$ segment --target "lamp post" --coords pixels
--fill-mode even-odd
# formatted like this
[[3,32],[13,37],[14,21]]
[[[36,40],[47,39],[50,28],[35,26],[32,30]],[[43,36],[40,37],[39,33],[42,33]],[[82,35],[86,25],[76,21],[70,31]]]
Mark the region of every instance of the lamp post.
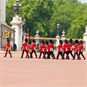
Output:
[[16,4],[15,2],[13,6],[14,10],[17,10],[17,15],[19,15],[18,10],[21,10],[22,4],[20,3],[19,5],[19,0],[16,0]]
[[60,24],[58,22],[57,26],[58,32],[57,31],[57,36],[59,36],[59,28]]
[[24,24],[24,31],[22,32],[26,33],[25,30],[25,26],[26,20],[25,19],[23,20]]

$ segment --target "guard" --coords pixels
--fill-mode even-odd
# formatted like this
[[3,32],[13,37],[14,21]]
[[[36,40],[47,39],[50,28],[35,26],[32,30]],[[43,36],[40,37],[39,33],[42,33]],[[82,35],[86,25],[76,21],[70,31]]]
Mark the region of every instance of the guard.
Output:
[[48,47],[48,54],[47,59],[50,59],[50,54],[54,60],[55,58],[55,56],[53,52],[54,45],[53,47],[53,42],[54,41],[50,40],[50,43]]
[[[27,52],[30,53],[30,59],[32,54],[31,47],[31,41],[28,42],[28,47]],[[27,55],[26,53],[26,57],[27,59]]]
[[33,58],[32,54],[34,53],[37,59],[36,48],[36,41],[34,39],[33,41],[32,49],[31,58]]
[[76,59],[79,60],[81,59],[78,53],[79,46],[78,41],[79,40],[75,40],[76,45],[74,47],[74,55],[73,60],[75,60],[75,58],[76,54],[78,58]]
[[79,57],[81,54],[85,61],[85,59],[86,59],[84,55],[83,54],[83,41],[80,41],[79,52]]
[[5,56],[4,57],[8,56],[7,55],[7,52],[9,52],[10,56],[11,59],[12,55],[10,51],[10,42],[9,44],[10,40],[11,39],[7,38],[7,43]]
[[62,60],[63,58],[64,60],[64,56],[66,53],[66,59],[69,59],[68,52],[68,42],[69,41],[65,40],[64,51]]
[[55,59],[59,59],[59,55],[61,55],[62,59],[63,57],[62,51],[63,47],[63,45],[62,47],[63,42],[64,41],[60,40],[60,45],[58,47],[58,51],[57,58]]
[[44,57],[42,57],[46,59],[47,58],[46,55],[48,55],[48,41],[46,41],[46,43],[44,53]]
[[73,59],[72,49],[73,51],[72,46],[73,40],[71,38],[70,40],[69,43],[70,41],[68,52],[68,56],[70,53]]
[[23,49],[21,57],[22,59],[23,57],[24,52],[26,52],[26,53],[29,59],[29,56],[27,50],[28,43],[26,42],[28,41],[26,37],[25,42],[23,45]]
[[42,41],[42,45],[41,45],[39,58],[40,60],[42,53],[43,55],[44,57],[44,51],[45,47],[44,43],[45,45],[44,41]]

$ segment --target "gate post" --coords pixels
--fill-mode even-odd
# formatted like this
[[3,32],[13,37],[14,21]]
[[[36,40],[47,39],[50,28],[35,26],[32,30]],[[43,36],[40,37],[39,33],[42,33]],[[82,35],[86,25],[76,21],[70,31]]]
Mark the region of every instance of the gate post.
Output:
[[21,51],[22,41],[22,25],[24,24],[21,17],[18,16],[20,15],[15,15],[17,16],[13,17],[13,19],[10,23],[12,26],[12,28],[15,28],[15,43],[17,46],[17,50],[20,51]]
[[56,46],[60,46],[59,45],[60,36],[56,36]]
[[40,36],[39,35],[39,31],[37,29],[35,37],[36,42],[37,46],[39,44],[39,40]]
[[85,40],[85,50],[87,53],[87,25],[86,28],[84,35],[83,33],[83,40]]

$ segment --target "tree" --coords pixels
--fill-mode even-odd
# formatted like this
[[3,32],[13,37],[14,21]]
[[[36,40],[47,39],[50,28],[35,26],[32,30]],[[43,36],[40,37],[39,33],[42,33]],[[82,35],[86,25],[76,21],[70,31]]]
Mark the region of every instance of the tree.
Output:
[[79,15],[77,19],[72,22],[70,29],[69,29],[67,34],[67,38],[73,38],[77,39],[80,38],[80,40],[83,36],[84,31],[85,33],[85,27],[87,23],[87,18],[85,14],[85,16],[83,15]]
[[[56,37],[57,33],[57,23],[61,24],[60,25],[59,30],[60,35],[61,35],[63,30],[65,30],[67,37],[68,38],[72,37],[73,38],[82,38],[82,33],[84,33],[84,31],[86,23],[87,6],[87,4],[82,4],[76,0],[20,0],[21,4],[22,4],[22,8],[19,12],[19,16],[23,19],[25,18],[26,20],[25,29],[26,27],[26,31],[27,33],[27,28],[29,28],[30,32],[30,36],[34,36],[37,30],[39,30],[41,38],[42,37]],[[8,0],[6,3],[6,21],[9,25],[13,17],[14,16],[16,15],[16,11],[13,10],[13,6],[14,2],[17,2],[14,0]],[[75,31],[76,28],[77,30],[77,34],[76,32],[74,33],[70,31]],[[79,29],[81,32],[78,34]]]

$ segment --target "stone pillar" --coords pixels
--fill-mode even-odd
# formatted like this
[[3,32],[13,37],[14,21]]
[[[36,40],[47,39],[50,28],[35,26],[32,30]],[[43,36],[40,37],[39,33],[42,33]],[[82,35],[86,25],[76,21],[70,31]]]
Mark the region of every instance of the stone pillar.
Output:
[[25,42],[26,34],[27,33],[23,33],[22,36],[23,37],[22,42],[23,44]]
[[37,44],[39,44],[39,40],[40,36],[39,35],[39,31],[37,29],[35,37],[36,43]]
[[56,39],[56,46],[59,46],[60,35],[59,37],[57,34]]
[[64,40],[66,39],[65,33],[64,29],[62,33],[64,35],[61,35],[61,39]]
[[6,9],[6,0],[0,0],[0,22],[5,22]]
[[87,25],[86,28],[84,35],[83,33],[83,39],[85,42],[85,50],[87,53]]
[[17,50],[20,51],[21,51],[21,48],[22,44],[21,46],[22,42],[22,25],[24,24],[21,17],[18,16],[20,15],[15,15],[17,16],[13,17],[13,19],[10,23],[12,26],[12,28],[15,28],[15,43],[17,46]]

